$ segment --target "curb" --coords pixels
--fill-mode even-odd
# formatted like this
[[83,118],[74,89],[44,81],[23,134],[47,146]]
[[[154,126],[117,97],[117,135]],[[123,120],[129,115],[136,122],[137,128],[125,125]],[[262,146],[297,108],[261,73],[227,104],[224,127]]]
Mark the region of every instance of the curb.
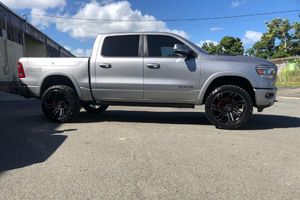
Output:
[[300,100],[300,97],[289,97],[281,96],[277,96],[276,99],[282,99],[295,100]]

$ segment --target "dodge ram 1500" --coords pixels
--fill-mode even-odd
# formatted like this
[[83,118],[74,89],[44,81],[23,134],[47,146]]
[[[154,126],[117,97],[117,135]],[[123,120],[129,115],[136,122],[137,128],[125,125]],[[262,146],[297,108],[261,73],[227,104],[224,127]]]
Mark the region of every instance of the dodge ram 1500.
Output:
[[205,104],[205,112],[209,121],[218,128],[235,129],[246,125],[252,115],[253,107],[257,107],[259,112],[265,108],[274,104],[277,91],[275,87],[277,68],[273,63],[263,59],[237,55],[216,55],[210,54],[195,44],[173,33],[148,32],[146,33],[125,33],[101,34],[96,38],[92,53],[90,58],[20,58],[18,65],[18,70],[20,81],[15,87],[15,91],[24,97],[33,97],[41,99],[42,110],[49,119],[55,122],[68,122],[75,119],[79,113],[81,107],[91,113],[100,113],[106,110],[109,105],[188,107]]

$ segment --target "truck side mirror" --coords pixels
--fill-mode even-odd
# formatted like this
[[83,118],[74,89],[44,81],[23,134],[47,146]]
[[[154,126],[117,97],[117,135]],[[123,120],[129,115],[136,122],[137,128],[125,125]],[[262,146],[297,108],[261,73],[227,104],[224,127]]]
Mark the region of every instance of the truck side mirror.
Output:
[[190,51],[187,47],[187,46],[180,44],[175,44],[174,47],[173,52],[176,54],[187,56],[190,55]]

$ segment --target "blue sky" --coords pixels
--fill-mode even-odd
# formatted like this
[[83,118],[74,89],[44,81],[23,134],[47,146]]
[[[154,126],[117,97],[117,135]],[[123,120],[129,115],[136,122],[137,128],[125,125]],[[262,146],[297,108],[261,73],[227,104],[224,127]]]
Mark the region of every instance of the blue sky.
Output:
[[[176,0],[129,0],[125,1],[111,0],[77,0],[73,1],[69,0],[53,0],[49,1],[33,0],[2,0],[2,2],[19,14],[27,13],[28,17],[28,21],[40,29],[51,38],[74,53],[79,56],[89,56],[95,38],[97,34],[104,32],[141,31],[168,31],[176,33],[186,37],[193,42],[200,45],[206,41],[211,41],[218,42],[225,36],[231,36],[241,38],[245,47],[248,48],[256,41],[260,39],[262,33],[266,32],[265,20],[270,21],[275,17],[289,18],[291,22],[295,21],[299,21],[299,12],[288,13],[248,17],[242,18],[195,21],[164,22],[159,20],[168,19],[180,19],[193,18],[216,17],[263,13],[292,10],[300,9],[300,0],[218,0],[213,1],[191,0],[182,1]],[[110,21],[104,22],[100,19],[119,20],[117,19],[128,20],[158,20],[156,21],[130,22]],[[77,20],[73,18],[97,19],[99,20]],[[67,17],[72,19],[57,18],[55,17]]]

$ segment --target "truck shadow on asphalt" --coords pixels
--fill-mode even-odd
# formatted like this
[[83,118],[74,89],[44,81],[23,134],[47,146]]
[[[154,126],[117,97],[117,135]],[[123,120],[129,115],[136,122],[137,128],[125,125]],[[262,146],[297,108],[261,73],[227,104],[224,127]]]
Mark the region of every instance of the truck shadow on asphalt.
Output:
[[[180,124],[203,125],[211,125],[208,121],[206,117],[204,112],[163,112],[151,111],[153,112],[145,111],[124,111],[108,110],[103,113],[97,114],[90,114],[86,112],[81,112],[78,118],[75,122],[76,123],[108,122],[125,122],[132,123],[130,122],[143,123],[149,123],[172,124]],[[262,130],[280,128],[295,128],[300,127],[300,118],[296,117],[275,115],[253,114],[251,118],[249,124],[242,130]]]
[[287,116],[277,115],[253,114],[248,124],[244,129],[247,130],[263,130],[281,128],[296,128],[300,127],[300,118],[296,117]]
[[109,110],[102,113],[96,114],[92,114],[82,111],[79,116],[75,122],[85,123],[96,122],[125,122],[132,123],[130,122],[143,123],[149,123],[170,124],[187,124],[202,125],[206,125],[210,124],[206,118],[204,113],[194,112],[168,112],[146,111],[119,111],[115,110],[111,111]]
[[1,127],[0,132],[0,173],[7,170],[10,170],[28,166],[46,161],[57,149],[65,140],[68,137],[60,134],[66,131],[74,131],[72,130],[67,130],[59,131],[55,130],[59,125],[48,121],[44,116],[40,108],[40,101],[23,101],[22,103],[18,102],[0,102],[0,123]]

